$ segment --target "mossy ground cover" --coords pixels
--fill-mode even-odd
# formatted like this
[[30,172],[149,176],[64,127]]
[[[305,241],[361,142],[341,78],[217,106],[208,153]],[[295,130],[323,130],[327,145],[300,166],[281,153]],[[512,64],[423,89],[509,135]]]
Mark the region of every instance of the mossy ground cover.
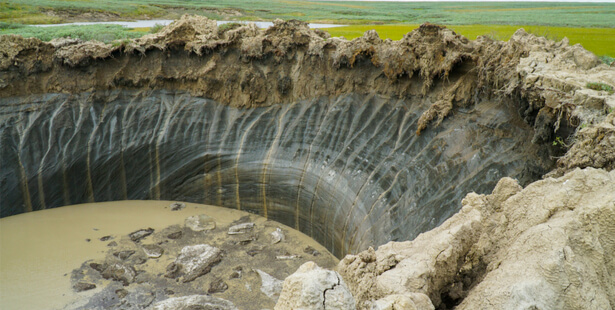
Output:
[[[486,35],[499,40],[508,40],[517,29],[523,28],[528,32],[554,40],[558,41],[566,37],[569,39],[571,44],[580,44],[586,49],[599,56],[606,55],[611,57],[615,57],[615,28],[584,28],[562,27],[554,27],[527,25],[452,25],[448,26],[454,31],[471,39],[475,39],[479,36]],[[333,36],[343,36],[348,39],[351,39],[362,36],[364,32],[373,29],[377,31],[382,39],[389,38],[393,40],[399,40],[407,33],[418,27],[418,24],[396,24],[392,25],[356,25],[326,29]]]
[[354,2],[279,0],[203,0],[199,1],[183,0],[110,0],[104,1],[82,0],[0,0],[0,34],[18,34],[37,37],[46,40],[53,37],[67,36],[98,40],[107,42],[117,39],[131,38],[146,33],[148,29],[129,29],[116,26],[100,26],[45,28],[22,27],[22,24],[40,24],[68,22],[85,18],[121,20],[131,19],[176,18],[185,13],[199,14],[218,20],[250,20],[297,19],[305,21],[334,23],[351,25],[347,27],[327,29],[334,36],[343,36],[350,39],[360,36],[367,30],[374,29],[384,38],[399,39],[405,34],[424,22],[442,24],[471,39],[475,39],[479,35],[488,35],[495,39],[506,40],[519,28],[556,40],[567,37],[572,44],[579,43],[597,55],[615,57],[615,3],[476,2]]
[[117,25],[96,25],[74,26],[42,27],[11,25],[7,28],[2,29],[3,25],[0,23],[0,35],[7,34],[18,34],[24,37],[35,37],[45,41],[49,41],[55,38],[66,37],[76,38],[84,40],[95,40],[110,43],[116,40],[120,40],[140,37],[149,32],[149,28],[137,28],[135,29],[127,28]]
[[615,3],[525,2],[366,2],[336,1],[270,0],[134,0],[109,0],[103,1],[83,0],[0,0],[0,22],[41,23],[66,21],[85,13],[91,14],[102,13],[121,18],[173,18],[182,13],[191,13],[203,15],[216,19],[223,18],[241,20],[271,20],[276,18],[289,19],[293,18],[313,22],[322,21],[346,24],[358,24],[373,23],[390,24],[395,23],[418,24],[429,22],[448,25],[473,24],[518,25],[539,25],[565,27],[599,27],[612,28],[615,17]]

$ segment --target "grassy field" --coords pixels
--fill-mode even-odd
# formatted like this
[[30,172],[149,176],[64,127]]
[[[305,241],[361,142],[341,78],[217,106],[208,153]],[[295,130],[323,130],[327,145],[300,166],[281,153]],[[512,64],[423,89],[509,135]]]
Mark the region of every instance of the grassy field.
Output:
[[615,13],[615,3],[487,2],[349,2],[278,0],[129,0],[108,0],[104,1],[80,0],[0,0],[0,22],[5,22],[29,24],[36,23],[55,23],[84,18],[175,18],[184,13],[195,13],[217,19],[256,20],[271,20],[277,18],[350,24],[380,23],[385,24],[399,23],[420,24],[428,21],[434,23],[450,25],[476,24],[519,25],[537,25],[567,27],[595,27],[610,28],[614,27]]
[[0,30],[0,35],[5,34],[18,34],[25,37],[35,37],[45,41],[49,41],[55,38],[64,37],[78,38],[84,40],[96,40],[108,43],[118,40],[140,37],[149,32],[149,28],[133,29],[127,28],[117,25],[96,25],[74,26],[43,27],[39,27],[15,25],[11,25],[11,27]]
[[[471,39],[475,39],[481,35],[486,35],[499,40],[508,40],[514,32],[520,28],[524,28],[528,32],[539,36],[543,36],[553,40],[559,41],[565,37],[569,39],[571,44],[580,44],[586,49],[599,56],[607,55],[605,56],[615,57],[615,28],[582,28],[560,27],[537,26],[531,25],[448,25],[452,30]],[[327,29],[332,36],[341,36],[350,39],[362,36],[365,31],[373,29],[377,31],[382,39],[389,38],[395,40],[401,39],[403,35],[411,31],[419,26],[418,24],[413,25],[403,24],[395,24],[393,25],[355,25],[351,26]]]
[[475,39],[479,35],[487,35],[499,40],[507,40],[518,28],[556,40],[568,37],[572,44],[579,43],[597,55],[615,57],[615,3],[465,2],[352,2],[277,0],[115,0],[100,1],[85,0],[0,0],[0,34],[11,33],[37,37],[46,40],[55,37],[68,36],[109,42],[118,39],[136,37],[146,33],[147,29],[128,29],[115,26],[101,26],[45,28],[26,27],[22,24],[38,24],[80,21],[148,19],[154,18],[175,19],[185,13],[199,14],[218,20],[250,20],[297,19],[306,21],[346,24],[351,26],[327,29],[334,36],[343,36],[350,39],[360,36],[367,30],[374,29],[384,38],[398,39],[422,23],[427,22],[442,24],[471,39]]

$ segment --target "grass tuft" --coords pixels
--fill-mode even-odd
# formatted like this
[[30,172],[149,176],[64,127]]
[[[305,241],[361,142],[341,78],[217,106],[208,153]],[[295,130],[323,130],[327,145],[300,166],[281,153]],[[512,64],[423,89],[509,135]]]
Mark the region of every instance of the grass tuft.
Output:
[[607,55],[604,55],[599,57],[603,63],[608,64],[606,65],[611,65],[615,60],[615,58],[611,57]]
[[613,94],[614,92],[614,90],[612,86],[608,85],[609,84],[594,82],[590,82],[592,83],[587,83],[586,86],[587,87],[594,90],[601,91],[606,91],[610,93],[608,94]]
[[545,38],[557,42],[562,40],[564,36],[561,34],[564,32],[557,32],[557,30],[553,29],[552,31],[550,27],[532,27],[527,29],[527,32],[536,36]]
[[218,31],[221,33],[234,29],[241,26],[243,24],[237,23],[225,23],[218,26]]
[[163,27],[164,29],[164,25],[156,23],[156,24],[149,29],[149,33],[155,33],[159,32]]

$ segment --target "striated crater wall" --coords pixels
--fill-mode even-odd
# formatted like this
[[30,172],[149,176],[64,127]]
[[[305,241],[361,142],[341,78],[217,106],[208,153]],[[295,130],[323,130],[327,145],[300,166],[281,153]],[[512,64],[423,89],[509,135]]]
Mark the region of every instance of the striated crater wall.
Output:
[[[587,90],[585,81],[596,79],[615,84],[615,75],[594,56],[580,47],[553,42],[518,31],[507,43],[482,38],[472,42],[443,27],[425,24],[399,41],[381,40],[374,31],[352,41],[335,38],[295,21],[279,22],[265,31],[249,25],[222,30],[211,20],[187,15],[158,33],[116,44],[59,40],[47,43],[15,36],[0,36],[0,208],[2,216],[83,202],[128,199],[167,199],[216,204],[262,214],[302,230],[340,256],[393,240],[409,240],[441,223],[460,209],[460,199],[468,192],[489,193],[501,177],[514,177],[525,185],[557,167],[552,173],[562,174],[576,167],[613,168],[612,129],[601,125],[610,107],[615,106],[612,94]],[[592,144],[592,131],[601,130],[600,149],[590,154],[601,161],[588,160],[580,143]],[[589,126],[576,135],[575,128],[583,123]],[[571,152],[555,140],[572,145]]]
[[68,95],[52,94],[5,99],[5,122],[0,128],[3,184],[2,201],[12,202],[2,207],[3,215],[86,202],[134,199],[155,199],[189,201],[231,207],[267,216],[303,231],[339,255],[391,240],[405,240],[433,227],[456,212],[461,198],[470,190],[488,192],[501,177],[510,175],[530,183],[552,163],[536,146],[531,144],[531,129],[507,107],[485,101],[419,136],[415,134],[421,113],[427,106],[418,102],[352,94],[336,97],[323,97],[280,105],[243,110],[175,91],[129,91],[123,90]]

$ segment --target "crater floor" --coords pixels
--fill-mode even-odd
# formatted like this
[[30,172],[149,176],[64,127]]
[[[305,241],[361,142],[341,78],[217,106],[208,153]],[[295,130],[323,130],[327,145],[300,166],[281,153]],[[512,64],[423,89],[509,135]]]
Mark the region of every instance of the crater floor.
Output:
[[[238,309],[273,308],[281,289],[282,280],[293,272],[304,262],[313,261],[324,267],[333,268],[337,263],[337,259],[312,239],[286,226],[246,212],[204,205],[166,201],[118,201],[112,202],[77,205],[12,216],[0,220],[0,232],[2,248],[0,259],[2,274],[0,278],[0,293],[3,309],[144,309],[168,298],[207,293],[214,297],[228,300]],[[210,270],[187,282],[184,274],[177,276],[168,275],[167,267],[177,259],[184,247],[204,244],[219,249],[216,260],[210,260]],[[236,230],[237,234],[229,234],[229,228],[244,223],[253,223],[248,229]]]

